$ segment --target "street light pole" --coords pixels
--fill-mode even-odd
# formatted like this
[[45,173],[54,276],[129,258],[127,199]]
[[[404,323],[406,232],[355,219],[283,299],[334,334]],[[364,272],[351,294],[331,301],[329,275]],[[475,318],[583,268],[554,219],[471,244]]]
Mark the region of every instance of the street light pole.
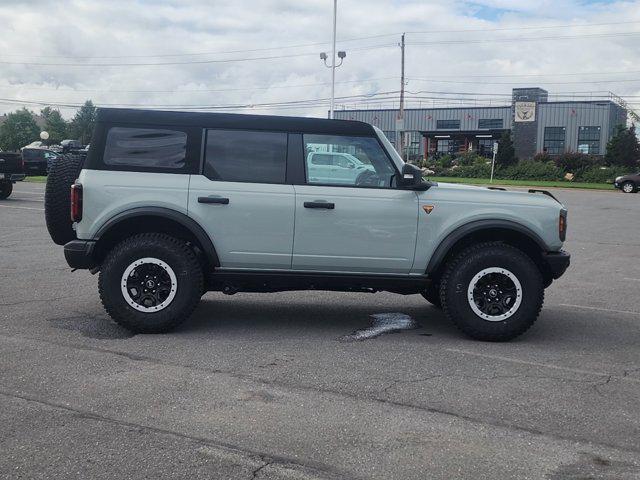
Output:
[[334,119],[335,95],[335,80],[336,58],[336,38],[337,16],[337,0],[334,0],[333,19],[333,28],[332,51],[332,71],[331,92],[330,115],[330,119]]
[[[333,25],[332,54],[332,61],[330,66],[327,62],[328,57],[326,52],[321,52],[319,57],[323,60],[326,67],[331,68],[332,72],[331,87],[331,93],[329,119],[334,119],[335,99],[335,69],[341,66],[346,56],[346,51],[340,51],[336,52],[336,33],[337,13],[337,0],[334,0]],[[336,53],[341,63],[336,64]]]

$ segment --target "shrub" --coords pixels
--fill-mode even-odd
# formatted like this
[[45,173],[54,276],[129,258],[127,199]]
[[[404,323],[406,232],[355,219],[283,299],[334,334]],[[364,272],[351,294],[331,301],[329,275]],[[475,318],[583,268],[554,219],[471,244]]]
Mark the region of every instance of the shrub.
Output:
[[449,169],[443,172],[443,176],[457,177],[462,178],[489,178],[491,171],[491,166],[486,164],[473,164],[475,165],[460,166],[455,168]]
[[578,175],[577,175],[575,180],[580,182],[597,183],[612,183],[617,176],[628,174],[629,170],[624,167],[590,167],[592,168],[585,169]]
[[545,153],[538,153],[533,157],[533,161],[545,163],[554,161],[553,160],[553,158],[548,153],[544,152]]
[[554,162],[564,173],[573,173],[577,175],[586,169],[596,166],[600,162],[595,157],[581,153],[575,153],[567,152],[555,157]]
[[496,155],[496,164],[505,167],[510,166],[516,164],[518,160],[515,155],[515,150],[512,139],[510,130],[505,130],[502,135],[498,142],[498,151]]
[[486,163],[486,158],[479,155],[475,152],[471,151],[467,151],[459,155],[455,158],[455,163],[460,166],[467,166]]
[[538,162],[530,161],[519,161],[516,165],[504,168],[500,168],[496,173],[496,178],[504,179],[523,180],[547,180],[552,181],[557,180],[561,180],[563,176],[563,171],[551,162]]

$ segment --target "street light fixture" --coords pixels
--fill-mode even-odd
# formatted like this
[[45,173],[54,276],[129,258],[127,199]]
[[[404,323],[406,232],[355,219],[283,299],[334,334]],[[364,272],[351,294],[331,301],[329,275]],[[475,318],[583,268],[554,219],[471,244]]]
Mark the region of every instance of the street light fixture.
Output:
[[333,29],[332,52],[332,60],[331,65],[327,64],[328,55],[324,52],[320,53],[320,57],[324,62],[325,66],[332,69],[331,95],[330,112],[330,118],[334,119],[335,92],[335,69],[342,65],[343,61],[346,56],[346,51],[341,51],[337,52],[338,58],[340,59],[340,63],[336,65],[336,34],[337,12],[337,0],[334,0],[333,21]]

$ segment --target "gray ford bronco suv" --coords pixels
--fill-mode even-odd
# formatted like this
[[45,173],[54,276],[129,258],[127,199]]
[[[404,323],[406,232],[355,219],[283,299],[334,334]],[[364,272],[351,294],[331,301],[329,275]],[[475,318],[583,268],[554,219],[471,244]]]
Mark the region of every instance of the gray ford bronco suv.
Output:
[[[86,161],[66,159],[54,163],[47,184],[45,199],[47,227],[54,241],[62,246],[69,266],[99,274],[99,293],[106,311],[119,324],[135,332],[166,332],[188,318],[205,292],[274,292],[290,290],[325,290],[363,292],[387,291],[402,294],[421,294],[465,333],[480,340],[505,341],[525,332],[535,321],[543,304],[544,290],[568,268],[570,256],[561,249],[567,231],[566,210],[548,191],[518,192],[424,181],[419,168],[404,163],[381,131],[369,124],[353,121],[267,116],[104,109],[98,111],[96,127]],[[350,162],[324,162],[331,152]]]

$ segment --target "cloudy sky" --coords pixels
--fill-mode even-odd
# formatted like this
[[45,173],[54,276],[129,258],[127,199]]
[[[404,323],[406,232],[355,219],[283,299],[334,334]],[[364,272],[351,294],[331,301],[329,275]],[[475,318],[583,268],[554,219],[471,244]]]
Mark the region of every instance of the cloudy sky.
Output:
[[[318,54],[331,48],[332,0],[74,0],[0,0],[0,114],[24,106],[37,111],[45,105],[58,106],[66,117],[73,114],[73,106],[89,98],[100,106],[144,106],[169,109],[199,109],[276,114],[326,116],[330,91],[330,69],[325,68]],[[542,86],[552,94],[594,97],[614,91],[640,110],[640,1],[516,0],[338,0],[338,49],[348,52],[343,65],[337,69],[336,94],[338,106],[393,106],[400,86],[400,34],[406,32],[406,82],[408,105],[504,104],[513,86]]]

